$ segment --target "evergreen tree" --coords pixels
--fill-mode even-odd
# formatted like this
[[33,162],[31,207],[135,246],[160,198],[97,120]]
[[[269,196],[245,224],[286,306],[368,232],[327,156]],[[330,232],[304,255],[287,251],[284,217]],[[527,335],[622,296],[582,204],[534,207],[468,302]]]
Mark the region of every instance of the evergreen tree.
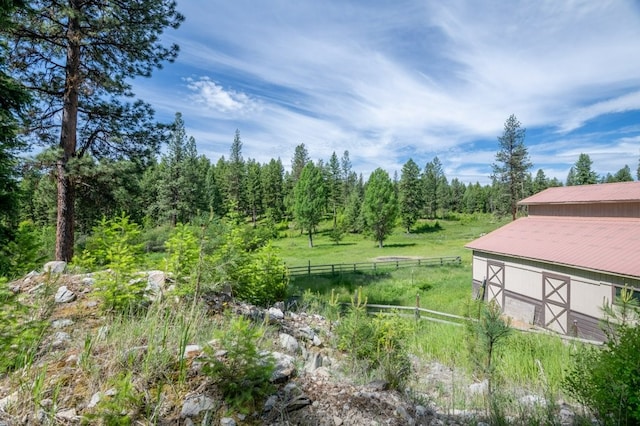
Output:
[[153,122],[153,112],[150,106],[140,101],[129,103],[124,100],[131,96],[131,78],[138,76],[148,76],[165,61],[171,61],[177,56],[178,46],[164,47],[160,37],[166,27],[177,28],[184,18],[176,10],[176,1],[168,0],[105,3],[101,0],[71,0],[63,5],[42,0],[29,1],[29,7],[14,14],[16,27],[1,26],[0,30],[10,43],[9,63],[15,74],[34,94],[36,101],[30,115],[33,120],[33,139],[59,148],[56,166],[58,209],[56,247],[56,259],[69,261],[73,256],[75,210],[75,183],[67,173],[70,160],[89,154],[97,158],[113,155],[133,157],[147,156],[156,150],[161,140],[160,128]]
[[613,176],[613,182],[626,182],[633,181],[633,178],[631,174],[631,170],[629,166],[625,165],[623,168],[616,172]]
[[333,219],[333,224],[334,230],[337,226],[337,220],[338,212],[344,205],[343,198],[342,172],[339,160],[334,150],[331,156],[327,168],[328,200]]
[[393,184],[387,172],[378,167],[371,175],[366,185],[362,210],[366,228],[372,233],[374,240],[378,242],[378,246],[382,249],[384,240],[392,233],[394,228],[398,210],[398,205]]
[[246,205],[246,176],[247,172],[245,163],[242,156],[242,143],[239,130],[236,130],[233,142],[231,148],[230,155],[226,170],[226,200],[229,206],[236,205],[238,213],[242,213],[245,209]]
[[436,218],[438,209],[440,207],[442,194],[442,188],[445,179],[441,163],[437,156],[431,161],[426,164],[423,176],[424,195],[427,217],[432,218]]
[[296,184],[294,192],[295,197],[294,210],[295,219],[302,230],[307,230],[309,241],[309,247],[313,247],[313,235],[315,228],[320,222],[323,216],[323,208],[326,203],[326,188],[321,169],[310,161],[302,170],[300,177]]
[[268,216],[276,222],[283,220],[285,212],[284,205],[284,168],[279,157],[277,160],[273,159],[263,167],[262,176],[263,198],[263,205],[266,210]]
[[[4,247],[13,237],[14,232],[17,228],[18,220],[18,193],[19,186],[16,177],[16,155],[22,146],[17,137],[20,116],[29,99],[29,95],[19,83],[3,72],[5,65],[4,58],[7,53],[4,44],[0,42],[0,185],[0,247]],[[12,26],[10,17],[15,8],[21,2],[10,0],[0,2],[0,28],[8,28]],[[3,259],[0,257],[0,272],[2,269]]]
[[187,223],[193,219],[197,211],[197,188],[205,183],[199,179],[197,167],[198,157],[194,137],[187,137],[181,113],[176,113],[168,145],[167,152],[163,157],[158,167],[157,196],[155,208],[161,221],[168,221],[174,227],[179,223]]
[[353,233],[357,233],[362,232],[363,228],[363,223],[361,211],[362,205],[363,200],[358,191],[352,191],[349,199],[345,207],[344,218],[344,225],[347,230]]
[[450,202],[449,206],[452,211],[460,213],[464,211],[463,206],[463,198],[466,188],[465,183],[460,182],[458,178],[453,178],[450,185]]
[[542,169],[539,169],[536,174],[536,176],[534,180],[533,181],[533,193],[537,193],[542,191],[548,188],[549,186],[549,181],[544,172]]
[[416,223],[419,218],[424,206],[423,199],[422,183],[420,177],[420,170],[418,165],[410,158],[404,165],[401,172],[401,176],[399,186],[399,207],[402,224],[409,234],[411,227]]
[[303,142],[295,147],[294,155],[292,160],[291,169],[291,176],[293,180],[294,185],[298,181],[305,166],[311,161],[309,157],[308,150]]
[[354,190],[358,179],[357,174],[352,170],[352,166],[349,155],[349,151],[345,150],[341,158],[340,163],[342,175],[342,180],[343,188],[342,192],[343,196],[343,205],[345,206],[349,203],[351,198],[351,194]]
[[597,183],[598,179],[597,175],[592,169],[592,162],[588,154],[581,153],[574,167],[575,173],[574,185],[584,185],[593,184]]
[[[496,186],[499,191],[500,199],[505,199],[508,207],[507,211],[511,213],[513,221],[515,220],[517,211],[517,202],[523,197],[525,180],[529,169],[533,166],[529,159],[528,150],[524,144],[525,130],[517,119],[515,115],[511,115],[505,122],[503,135],[498,138],[500,150],[496,153],[496,162],[492,164],[493,173],[491,177]],[[497,207],[501,208],[504,206],[501,201]]]
[[247,201],[252,220],[253,227],[256,227],[258,217],[262,212],[262,200],[263,196],[262,181],[262,172],[261,165],[253,159],[249,159],[247,163]]
[[572,166],[569,170],[566,180],[566,186],[572,186],[576,185],[576,172],[575,167]]
[[208,168],[205,183],[205,199],[207,203],[207,208],[210,212],[219,217],[223,217],[226,213],[224,207],[224,203],[219,174],[215,165],[212,165]]

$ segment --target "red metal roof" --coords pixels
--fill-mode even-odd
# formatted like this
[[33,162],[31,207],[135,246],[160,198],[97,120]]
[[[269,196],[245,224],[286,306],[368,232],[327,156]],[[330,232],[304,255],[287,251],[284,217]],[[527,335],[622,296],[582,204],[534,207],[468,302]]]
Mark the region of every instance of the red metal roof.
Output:
[[[553,263],[633,277],[640,277],[640,218],[608,218],[531,216],[521,218],[469,243],[466,247],[474,250]],[[640,191],[640,182],[636,185],[623,185]]]
[[558,187],[549,188],[532,196],[520,201],[519,204],[525,205],[538,204],[566,204],[581,203],[604,202],[636,202],[640,201],[640,181],[632,182],[612,183],[574,186]]

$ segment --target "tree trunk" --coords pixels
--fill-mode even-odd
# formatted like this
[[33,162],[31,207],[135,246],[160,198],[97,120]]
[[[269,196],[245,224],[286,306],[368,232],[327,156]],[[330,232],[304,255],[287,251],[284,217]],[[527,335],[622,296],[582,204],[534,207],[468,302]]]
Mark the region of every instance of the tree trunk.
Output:
[[313,248],[313,237],[312,228],[310,227],[308,231],[309,241],[309,247],[312,248]]
[[[74,240],[74,223],[75,217],[74,206],[75,196],[74,185],[67,173],[66,167],[70,159],[75,156],[76,152],[78,101],[79,88],[81,83],[80,68],[80,49],[79,22],[76,16],[69,19],[69,25],[66,36],[67,40],[67,55],[65,85],[63,100],[60,141],[60,147],[62,151],[61,157],[57,163],[57,205],[58,209],[57,214],[56,246],[55,255],[57,260],[71,261],[73,256]],[[79,10],[80,6],[76,0],[71,0],[72,9]]]

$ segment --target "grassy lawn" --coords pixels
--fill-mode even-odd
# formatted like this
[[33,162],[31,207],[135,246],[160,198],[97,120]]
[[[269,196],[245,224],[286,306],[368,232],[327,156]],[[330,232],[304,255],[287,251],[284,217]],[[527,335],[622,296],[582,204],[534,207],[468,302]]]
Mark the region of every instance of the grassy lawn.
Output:
[[419,294],[421,307],[463,315],[470,295],[471,271],[471,252],[463,246],[483,234],[492,231],[507,222],[488,215],[456,216],[435,221],[421,221],[410,235],[398,227],[380,249],[372,239],[359,235],[347,234],[341,243],[337,245],[331,241],[328,235],[330,223],[323,224],[314,238],[314,247],[309,249],[307,236],[293,230],[288,230],[285,237],[274,242],[287,265],[294,266],[329,264],[371,262],[380,257],[428,257],[461,256],[462,262],[461,266],[421,267],[375,272],[344,273],[335,275],[291,277],[292,293],[301,294],[308,290],[327,298],[333,289],[342,302],[347,302],[358,287],[363,287],[363,292],[369,303],[414,306]]

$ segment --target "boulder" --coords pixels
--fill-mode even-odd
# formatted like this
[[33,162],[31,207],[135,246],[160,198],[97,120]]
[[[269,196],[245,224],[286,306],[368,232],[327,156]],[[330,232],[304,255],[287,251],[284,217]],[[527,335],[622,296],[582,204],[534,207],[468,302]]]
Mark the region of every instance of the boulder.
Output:
[[43,268],[45,273],[49,273],[60,274],[64,272],[68,264],[64,261],[50,261],[45,264]]
[[72,301],[76,299],[76,295],[65,286],[61,286],[57,291],[54,298],[55,303],[61,304],[62,303],[67,303]]
[[197,417],[201,412],[211,410],[215,408],[215,403],[213,399],[204,395],[192,395],[187,398],[183,403],[181,414],[181,418],[192,417]]

